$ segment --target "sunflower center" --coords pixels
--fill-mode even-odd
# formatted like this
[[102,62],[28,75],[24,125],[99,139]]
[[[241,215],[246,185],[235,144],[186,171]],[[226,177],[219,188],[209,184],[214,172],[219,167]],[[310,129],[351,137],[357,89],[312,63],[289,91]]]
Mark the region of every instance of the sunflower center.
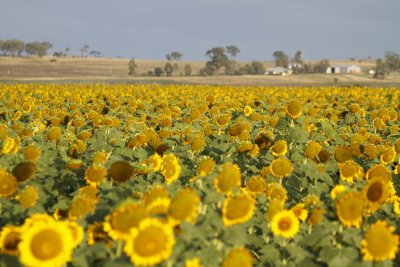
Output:
[[135,239],[134,245],[134,249],[140,256],[147,257],[157,254],[161,253],[166,247],[167,242],[167,238],[164,232],[160,229],[156,227],[149,227],[142,231],[141,231]]
[[4,248],[9,251],[16,251],[19,243],[21,239],[20,238],[19,234],[15,232],[10,232],[6,237],[4,243]]
[[226,217],[231,220],[237,219],[245,216],[250,209],[251,203],[245,199],[241,198],[233,198],[235,199],[231,199],[228,204],[227,209]]
[[122,210],[124,211],[117,212],[116,216],[113,216],[111,224],[112,224],[113,228],[121,232],[127,233],[133,227],[137,227],[139,223],[144,217],[144,212],[136,211]]
[[351,165],[347,165],[342,168],[342,172],[343,176],[347,177],[351,177],[355,176],[355,175],[357,171],[357,170],[356,166]]
[[383,191],[382,184],[375,182],[369,188],[367,194],[368,200],[375,202],[380,201],[378,200],[382,197]]
[[58,233],[51,230],[43,230],[35,235],[32,239],[31,244],[31,250],[33,255],[37,258],[41,260],[48,260],[55,257],[61,253],[63,249],[63,245],[62,240]]
[[393,246],[391,241],[392,239],[392,235],[389,231],[385,229],[381,229],[377,228],[370,232],[368,238],[367,236],[368,250],[373,256],[384,256],[389,254],[392,246]]
[[164,163],[165,175],[167,178],[172,177],[173,177],[176,172],[176,168],[174,164],[171,162],[172,163],[167,162],[169,163]]
[[278,228],[282,231],[287,231],[289,230],[291,225],[289,220],[281,219],[283,220],[280,220],[278,224]]

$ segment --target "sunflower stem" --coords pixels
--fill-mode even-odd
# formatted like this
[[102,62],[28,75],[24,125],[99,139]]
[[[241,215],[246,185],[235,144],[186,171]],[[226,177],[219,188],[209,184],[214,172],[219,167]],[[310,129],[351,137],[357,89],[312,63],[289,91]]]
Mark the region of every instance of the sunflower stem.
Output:
[[117,243],[117,247],[115,256],[116,258],[120,258],[122,254],[122,248],[123,244],[121,240],[118,240]]

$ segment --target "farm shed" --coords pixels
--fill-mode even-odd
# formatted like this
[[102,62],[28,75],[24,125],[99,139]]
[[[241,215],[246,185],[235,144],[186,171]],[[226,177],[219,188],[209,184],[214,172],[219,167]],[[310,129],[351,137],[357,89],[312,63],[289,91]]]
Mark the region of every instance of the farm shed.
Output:
[[329,67],[328,67],[326,71],[326,73],[331,74],[356,74],[361,73],[361,67],[356,65],[333,65]]
[[280,67],[275,67],[273,68],[268,69],[265,71],[265,75],[283,75],[281,76],[292,74],[292,70],[286,69],[288,68]]

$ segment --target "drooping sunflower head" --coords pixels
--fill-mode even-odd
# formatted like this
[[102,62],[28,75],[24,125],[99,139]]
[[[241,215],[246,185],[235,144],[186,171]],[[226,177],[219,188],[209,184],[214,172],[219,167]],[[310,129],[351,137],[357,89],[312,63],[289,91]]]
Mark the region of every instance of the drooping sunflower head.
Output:
[[310,224],[314,225],[318,224],[322,222],[324,218],[324,214],[327,212],[322,208],[318,207],[316,207],[312,209],[307,220],[307,223]]
[[363,177],[363,171],[361,167],[358,164],[351,160],[350,160],[340,164],[340,178],[344,181],[348,182],[349,183],[353,183],[354,179],[358,179],[362,177]]
[[136,173],[135,168],[128,163],[129,162],[121,161],[117,161],[111,164],[109,171],[109,175],[113,181],[120,183],[126,182],[130,180]]
[[277,140],[274,145],[271,147],[271,151],[274,156],[282,156],[286,154],[288,150],[288,146],[286,141],[284,140]]
[[215,165],[215,164],[214,160],[211,158],[204,158],[198,163],[197,170],[197,174],[200,176],[205,176],[209,174],[213,169]]
[[16,141],[13,137],[6,137],[6,139],[3,144],[2,148],[1,153],[6,154],[16,154],[18,152],[19,148],[19,147]]
[[296,118],[300,116],[302,112],[302,105],[299,101],[295,100],[293,100],[288,103],[286,107],[286,113],[292,118]]
[[339,163],[343,163],[347,161],[352,159],[352,155],[351,148],[347,146],[337,146],[334,152],[334,156],[337,162]]
[[123,240],[129,237],[131,229],[138,227],[139,223],[147,217],[145,209],[143,205],[135,203],[131,203],[127,202],[129,203],[123,204],[114,210],[111,214],[106,217],[104,225],[104,231],[108,233],[109,236],[115,240]]
[[222,266],[225,267],[249,267],[253,266],[253,258],[249,250],[245,248],[234,248],[236,249],[232,249],[224,260]]
[[24,151],[24,155],[25,159],[32,161],[34,161],[38,160],[41,154],[41,150],[37,147],[34,145],[29,145],[31,146],[27,146]]
[[104,166],[100,165],[92,165],[88,167],[85,172],[85,179],[88,184],[91,185],[97,186],[101,184],[106,178],[107,174],[107,170]]
[[249,194],[245,190],[240,194],[235,196],[231,194],[224,200],[222,210],[222,216],[223,222],[225,226],[230,226],[236,224],[245,222],[249,220],[253,215],[255,208],[255,199]]
[[193,190],[189,188],[184,188],[186,189],[182,189],[176,193],[171,202],[168,213],[170,217],[172,217],[175,221],[179,222],[186,221],[193,223],[196,221],[199,211],[200,199],[197,195]]
[[103,164],[108,160],[108,156],[110,156],[104,151],[99,151],[95,153],[93,157],[93,163],[96,164]]
[[6,170],[2,169],[0,169],[0,196],[1,196],[5,197],[13,195],[16,191],[18,187],[17,180],[15,176],[9,174]]
[[171,184],[174,181],[179,178],[181,171],[181,166],[176,156],[172,154],[167,154],[169,155],[164,155],[162,158],[161,172],[163,175],[165,179],[167,184]]
[[277,236],[279,235],[285,238],[292,238],[296,235],[299,230],[299,226],[300,224],[298,218],[294,215],[292,211],[291,211],[284,210],[279,212],[272,218],[271,225],[271,229],[274,235]]
[[155,153],[146,160],[146,164],[150,165],[151,171],[156,172],[160,170],[162,165],[162,158],[156,153]]
[[36,167],[34,163],[29,161],[27,162],[23,162],[19,163],[14,167],[12,172],[13,174],[16,178],[19,183],[24,182],[32,178],[34,175],[36,171]]
[[342,224],[349,227],[354,226],[358,228],[360,227],[363,219],[363,215],[365,211],[365,202],[362,193],[350,191],[347,191],[342,195],[336,203],[335,208],[336,206],[336,213],[338,217]]
[[270,167],[272,175],[279,178],[283,178],[289,175],[289,174],[293,169],[292,164],[289,159],[283,158],[279,158],[272,161]]
[[380,177],[387,182],[391,181],[392,177],[390,172],[384,165],[378,164],[373,166],[367,171],[366,176],[367,180],[372,180],[373,178]]
[[16,226],[10,225],[8,225],[2,228],[0,235],[0,254],[17,255],[18,255],[18,244],[20,243],[21,239],[21,228]]
[[362,247],[361,251],[363,255],[363,259],[366,261],[383,261],[387,259],[394,259],[398,251],[399,243],[399,235],[394,234],[395,228],[391,226],[385,221],[378,221],[372,225],[365,234],[364,238],[361,242]]
[[388,148],[381,154],[380,159],[383,164],[387,164],[391,163],[395,160],[396,156],[396,152],[394,146],[391,146]]
[[222,167],[219,173],[216,177],[214,181],[214,185],[216,189],[217,192],[221,192],[226,193],[230,191],[233,187],[240,187],[241,185],[241,173],[239,168],[236,164],[226,163],[222,166]]
[[320,143],[316,141],[312,141],[308,143],[304,152],[305,156],[308,158],[313,159],[319,154],[322,149],[322,147]]
[[127,238],[124,250],[129,257],[131,261],[135,266],[150,265],[155,265],[162,262],[170,257],[175,243],[175,239],[172,227],[168,224],[164,224],[160,221],[154,218],[149,218],[142,221],[137,228],[132,229],[128,239]]
[[50,221],[45,222],[36,222],[31,228],[25,228],[21,235],[21,241],[18,246],[18,251],[19,249],[21,263],[27,266],[62,266],[71,259],[71,257],[73,246],[73,240],[70,234],[70,230],[66,224],[62,222]]
[[246,183],[246,190],[250,193],[254,195],[264,193],[267,187],[266,182],[261,176],[252,176]]
[[72,201],[70,206],[68,210],[68,217],[71,221],[72,220],[78,219],[86,216],[93,211],[96,204],[96,200],[88,198],[84,196],[78,196]]
[[266,195],[269,200],[278,199],[284,202],[286,202],[287,198],[287,194],[286,190],[281,184],[277,183],[270,183],[267,185],[266,194]]

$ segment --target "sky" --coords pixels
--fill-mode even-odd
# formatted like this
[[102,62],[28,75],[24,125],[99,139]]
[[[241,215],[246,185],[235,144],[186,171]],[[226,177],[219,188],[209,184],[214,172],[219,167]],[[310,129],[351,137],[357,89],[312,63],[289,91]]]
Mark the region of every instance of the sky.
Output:
[[90,50],[100,51],[105,57],[117,57],[160,60],[165,59],[165,55],[173,51],[180,51],[183,55],[182,60],[207,60],[205,53],[209,48],[232,45],[236,45],[240,50],[237,60],[272,60],[274,51],[281,50],[291,57],[299,50],[303,51],[304,59],[308,60],[329,59],[333,60],[354,58],[363,59],[369,56],[373,58],[383,57],[386,51],[400,52],[400,0],[394,0],[200,0],[58,0],[0,0],[0,40],[16,38],[26,42],[37,41],[48,41],[54,45],[51,51],[62,51],[67,47],[71,48],[71,54],[79,54],[80,48],[87,44]]

